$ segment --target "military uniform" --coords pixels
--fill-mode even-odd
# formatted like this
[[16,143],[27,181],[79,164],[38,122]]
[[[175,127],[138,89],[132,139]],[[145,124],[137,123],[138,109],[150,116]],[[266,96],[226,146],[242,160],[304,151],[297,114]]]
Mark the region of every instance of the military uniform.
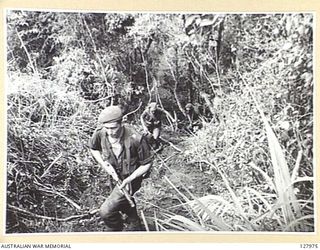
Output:
[[[114,168],[120,179],[124,179],[134,172],[139,166],[151,163],[153,158],[149,146],[144,137],[139,134],[131,128],[123,125],[123,132],[120,139],[121,148],[122,148],[120,153],[117,157],[113,152],[111,143],[109,141],[108,136],[104,127],[98,128],[94,133],[89,141],[89,148],[101,152],[103,160],[110,163]],[[110,231],[121,231],[123,228],[123,224],[122,217],[120,211],[128,216],[129,230],[137,231],[141,229],[140,219],[137,213],[136,207],[131,207],[123,194],[116,185],[115,187],[100,209],[100,214]],[[141,186],[144,176],[140,176],[135,179],[129,184],[131,195],[135,193]]]
[[162,123],[161,124],[161,119],[162,111],[158,109],[156,109],[154,113],[152,113],[148,110],[145,110],[142,114],[141,116],[145,123],[147,128],[148,128],[148,131],[152,133],[155,127],[156,128],[160,128]]
[[164,112],[162,109],[158,108],[156,103],[150,103],[148,107],[141,115],[141,121],[143,126],[147,129],[150,134],[148,136],[148,141],[154,150],[159,150],[161,149],[160,138],[159,140],[162,122],[161,117]]

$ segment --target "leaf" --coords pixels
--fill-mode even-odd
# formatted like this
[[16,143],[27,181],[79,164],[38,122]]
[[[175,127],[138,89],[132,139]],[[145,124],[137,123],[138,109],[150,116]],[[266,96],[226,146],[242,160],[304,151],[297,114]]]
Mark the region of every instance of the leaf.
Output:
[[205,19],[203,21],[202,19],[199,26],[201,27],[208,26],[209,26],[214,24],[215,20]]
[[199,26],[201,27],[208,26],[215,24],[219,17],[219,15],[215,15],[213,18],[212,20],[212,18],[208,18],[202,19]]
[[301,217],[293,221],[288,225],[287,226],[284,230],[285,231],[291,231],[291,229],[297,227],[297,226],[301,221],[310,219],[314,219],[314,215],[307,215],[302,217]]
[[[230,229],[228,225],[221,219],[209,210],[206,207],[199,199],[196,199],[193,195],[195,202],[196,202],[200,205],[203,210],[208,214],[213,221],[215,221],[216,225],[218,226],[220,230],[224,231],[228,231]],[[176,191],[177,192],[182,196],[187,203],[191,202],[184,194],[180,192],[176,186],[165,176],[164,177],[168,182]]]
[[308,181],[309,182],[314,182],[314,177],[310,177],[306,176],[307,177],[299,177],[294,180],[292,184],[294,184],[300,182],[304,182]]
[[268,175],[268,174],[263,171],[263,170],[259,168],[252,162],[248,165],[250,166],[254,169],[258,171],[264,178],[268,183],[269,184],[271,189],[274,190],[276,190],[276,188],[273,181],[272,180]]
[[[235,210],[233,204],[232,204],[227,201],[222,197],[217,195],[208,195],[198,199],[205,207],[213,213],[214,213],[218,216],[222,217],[224,213],[225,213],[229,211],[230,214],[234,213]],[[210,216],[206,213],[206,211],[202,209],[202,205],[201,207],[196,200],[194,201],[189,202],[189,204],[193,210],[197,213],[198,216],[201,216],[204,221],[210,220]]]
[[300,164],[302,158],[303,152],[301,149],[298,153],[298,154],[295,166],[293,170],[292,171],[291,178],[291,182],[294,183],[294,180],[298,177],[298,173]]
[[[254,199],[258,198],[265,206],[267,210],[270,210],[271,208],[272,203],[271,205],[270,202],[267,201],[263,196],[263,195],[254,189],[249,187],[247,187],[244,189],[248,191],[255,196]],[[250,198],[249,196],[248,198]]]
[[192,16],[188,16],[186,19],[185,24],[185,28],[187,28],[191,25],[192,25],[194,21],[198,18],[199,18],[199,15],[190,15]]
[[205,231],[205,228],[204,228],[200,225],[198,223],[194,222],[191,220],[183,216],[179,215],[173,215],[175,216],[171,216],[166,222],[174,222],[174,223],[178,222],[180,223],[179,225],[184,227],[191,231]]
[[282,149],[279,141],[273,131],[268,121],[252,93],[252,96],[255,102],[265,126],[272,163],[273,168],[275,177],[275,185],[277,193],[279,198],[278,202],[283,205],[281,207],[286,224],[288,224],[295,220],[296,220],[295,215],[299,217],[301,216],[301,209],[298,204],[295,203],[296,199],[292,185],[291,179],[288,166]]
[[291,42],[287,42],[287,44],[286,42],[282,48],[283,50],[287,50],[291,48],[292,47],[292,43]]
[[217,171],[222,178],[222,179],[232,198],[232,200],[234,204],[235,211],[241,216],[246,223],[246,226],[251,230],[255,230],[256,228],[257,227],[248,220],[247,215],[244,211],[241,202],[240,197],[237,196],[233,189],[232,189],[227,177],[226,176],[220,169],[213,164],[207,161],[205,161],[205,162]]

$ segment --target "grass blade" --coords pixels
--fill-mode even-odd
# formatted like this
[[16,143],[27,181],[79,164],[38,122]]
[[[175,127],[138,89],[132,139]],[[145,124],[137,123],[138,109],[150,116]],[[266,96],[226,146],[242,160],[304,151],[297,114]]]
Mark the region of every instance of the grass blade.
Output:
[[[193,195],[192,196],[193,198],[201,207],[210,217],[215,223],[219,230],[224,231],[229,231],[230,229],[230,227],[221,219],[213,213],[197,198]],[[165,176],[166,177],[164,177],[173,188],[184,198],[187,203],[191,202],[189,198],[188,198],[178,190],[176,186]]]
[[250,162],[249,165],[251,167],[260,173],[268,183],[269,184],[271,189],[276,191],[276,188],[274,183],[267,173],[266,173],[261,169],[258,167],[252,162]]
[[180,223],[181,226],[185,227],[190,231],[207,231],[202,226],[187,218],[183,216],[179,215],[173,215],[175,216],[171,216],[166,222],[176,222]]
[[[296,224],[297,226],[301,221],[309,219],[314,219],[314,215],[308,215],[301,217],[295,220],[290,222],[283,231],[290,231],[292,228],[296,228]],[[311,226],[313,226],[312,224]]]
[[[288,166],[282,149],[280,143],[272,129],[264,114],[255,98],[253,94],[251,93],[253,99],[260,114],[264,124],[266,131],[267,137],[271,158],[273,168],[274,172],[276,190],[278,195],[278,202],[282,205],[281,209],[284,216],[285,222],[287,225],[291,225],[291,222],[296,220],[295,215],[301,218],[301,209],[298,204],[294,202],[296,199],[293,189],[290,175]],[[296,229],[292,228],[292,232]]]

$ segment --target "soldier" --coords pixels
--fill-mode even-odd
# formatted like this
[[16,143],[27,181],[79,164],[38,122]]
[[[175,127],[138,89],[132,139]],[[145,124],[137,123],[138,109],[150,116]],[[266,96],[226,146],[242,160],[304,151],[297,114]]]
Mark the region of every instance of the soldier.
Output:
[[109,231],[122,231],[124,226],[120,211],[128,216],[128,224],[127,231],[141,231],[141,223],[135,205],[133,208],[129,203],[121,189],[126,188],[131,196],[141,187],[141,183],[151,166],[153,158],[149,146],[144,137],[139,134],[131,128],[122,124],[123,112],[119,106],[109,106],[103,110],[99,116],[98,121],[100,125],[93,134],[89,142],[90,151],[97,162],[117,183],[120,178],[122,182],[121,186],[116,186],[101,207],[99,211],[101,216],[105,223]]
[[201,106],[200,104],[196,104],[194,105],[190,103],[187,103],[185,107],[186,113],[188,119],[189,125],[186,127],[193,132],[194,132],[195,128],[199,129],[202,125],[200,120],[201,114]]
[[140,118],[145,134],[146,133],[151,135],[151,138],[149,138],[149,141],[153,148],[153,149],[157,151],[161,149],[160,139],[160,135],[162,122],[162,114],[166,113],[163,109],[159,108],[155,102],[151,102],[147,107],[142,114]]

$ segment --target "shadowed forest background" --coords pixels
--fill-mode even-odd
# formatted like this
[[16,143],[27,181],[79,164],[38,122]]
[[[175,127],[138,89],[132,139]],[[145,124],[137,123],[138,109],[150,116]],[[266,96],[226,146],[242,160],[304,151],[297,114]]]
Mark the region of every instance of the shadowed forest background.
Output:
[[[313,14],[177,14],[117,13],[75,13],[22,11],[7,11],[7,196],[6,233],[68,232],[93,232],[104,231],[104,223],[93,211],[99,207],[110,191],[111,185],[107,174],[96,165],[89,153],[86,143],[96,127],[98,115],[105,106],[119,103],[128,113],[127,122],[142,132],[139,116],[150,101],[156,101],[177,121],[165,120],[162,136],[167,143],[161,154],[156,154],[151,176],[144,181],[142,189],[135,195],[139,212],[147,231],[283,231],[314,232],[313,147]],[[186,130],[187,119],[184,106],[188,103],[200,104],[208,110],[202,120],[202,129],[192,132]]]

